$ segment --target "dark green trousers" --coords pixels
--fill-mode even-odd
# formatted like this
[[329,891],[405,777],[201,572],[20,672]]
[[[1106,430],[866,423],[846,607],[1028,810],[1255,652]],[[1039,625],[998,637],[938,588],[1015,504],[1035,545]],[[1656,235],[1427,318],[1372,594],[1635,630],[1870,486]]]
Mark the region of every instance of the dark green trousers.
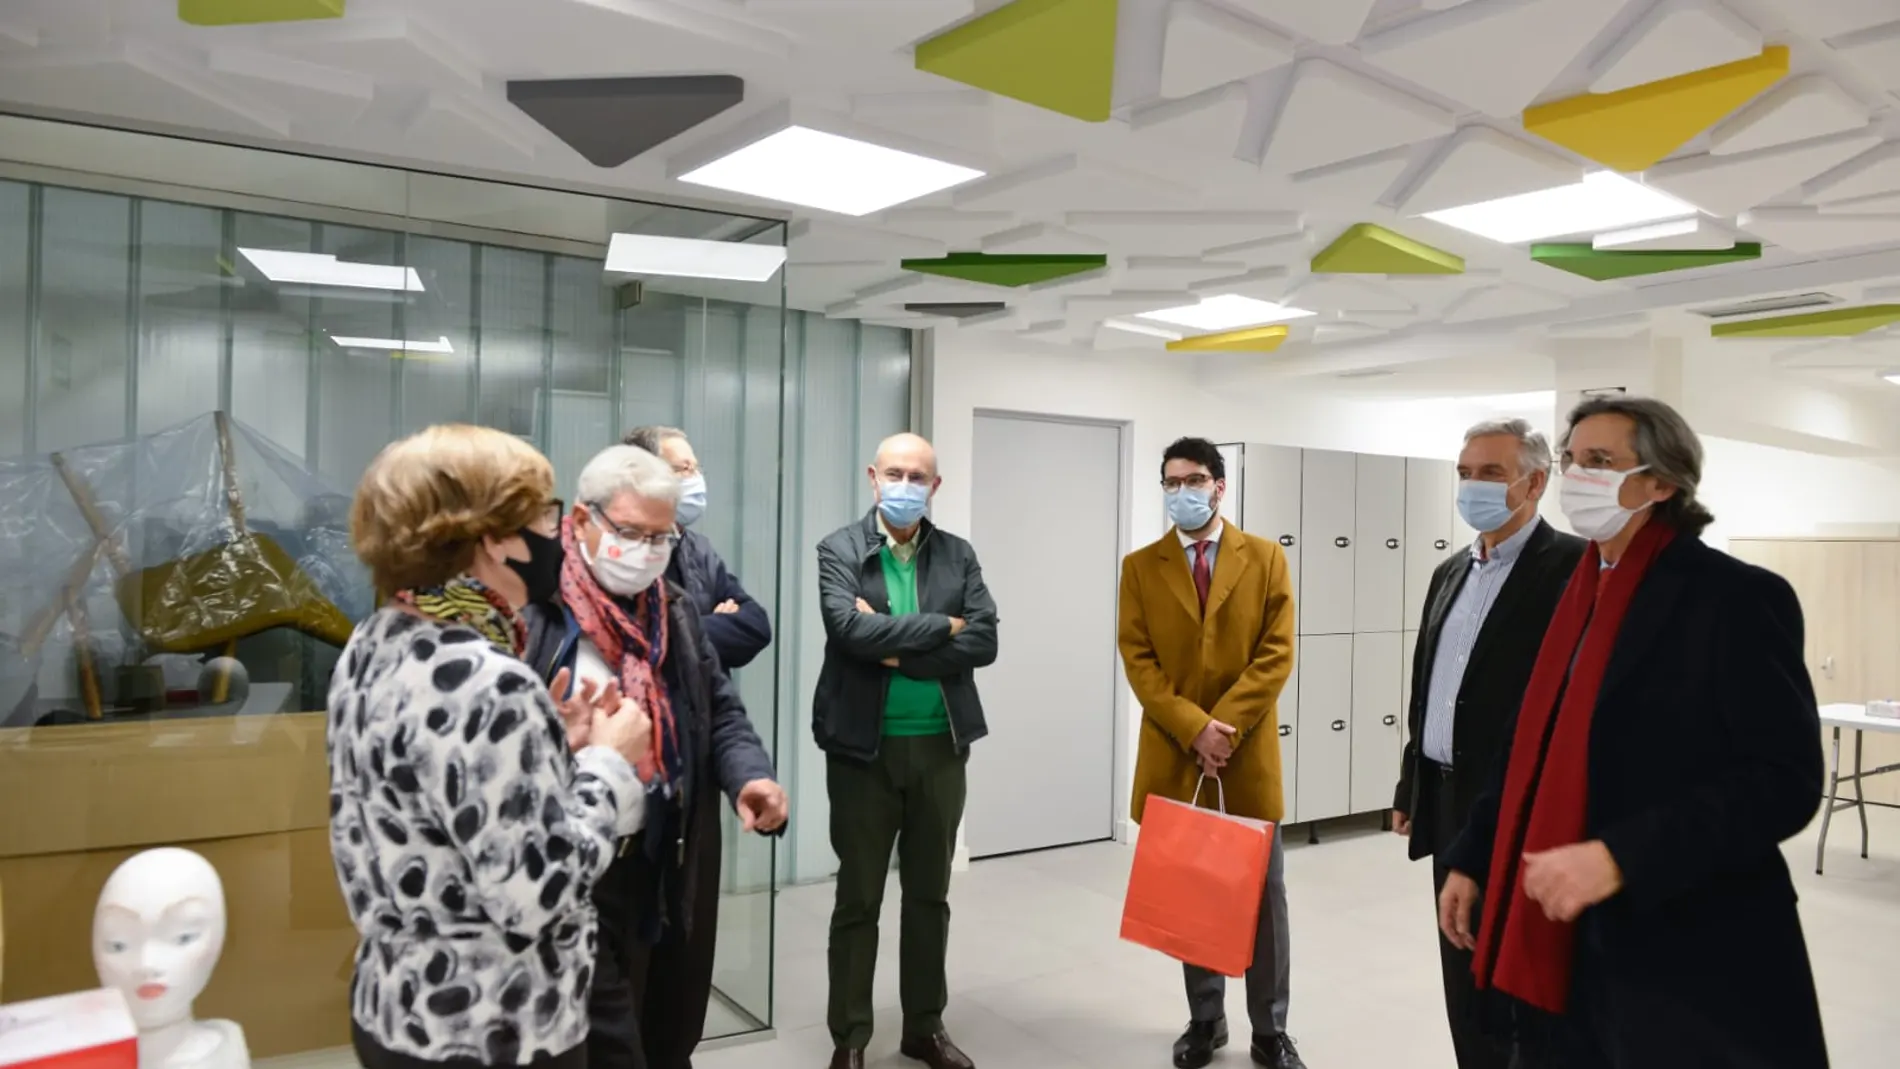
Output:
[[906,1038],[928,1038],[940,1031],[947,998],[945,962],[950,913],[947,897],[956,837],[965,806],[967,753],[959,753],[948,734],[922,737],[883,737],[878,758],[868,763],[834,756],[826,761],[832,843],[840,864],[829,936],[829,1029],[838,1048],[864,1050],[873,1032],[873,986],[879,939],[879,917],[895,845],[902,899],[899,950],[900,994]]

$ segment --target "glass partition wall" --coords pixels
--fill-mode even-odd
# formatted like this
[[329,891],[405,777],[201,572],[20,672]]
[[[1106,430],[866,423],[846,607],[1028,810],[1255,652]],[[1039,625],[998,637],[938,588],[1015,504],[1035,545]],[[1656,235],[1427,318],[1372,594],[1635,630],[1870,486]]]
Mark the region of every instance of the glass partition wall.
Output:
[[[702,529],[774,620],[779,640],[736,678],[758,731],[779,758],[801,825],[824,825],[822,767],[784,745],[791,731],[808,736],[813,597],[805,590],[810,544],[868,504],[862,469],[871,442],[908,426],[909,333],[784,311],[782,281],[718,282],[608,273],[603,256],[616,232],[782,246],[782,223],[0,116],[0,891],[5,1002],[96,986],[89,947],[93,905],[108,873],[129,855],[157,846],[186,846],[211,860],[225,883],[230,936],[198,1016],[237,1020],[259,1058],[346,1045],[348,980],[354,944],[328,855],[323,699],[342,638],[374,605],[365,574],[348,549],[348,499],[364,467],[386,442],[436,422],[473,421],[519,434],[550,456],[564,500],[585,460],[637,424],[662,423],[689,431],[713,491]],[[770,839],[740,835],[728,812],[711,1038],[770,1027],[774,887],[789,864]],[[784,505],[821,505],[825,515],[787,524]]]

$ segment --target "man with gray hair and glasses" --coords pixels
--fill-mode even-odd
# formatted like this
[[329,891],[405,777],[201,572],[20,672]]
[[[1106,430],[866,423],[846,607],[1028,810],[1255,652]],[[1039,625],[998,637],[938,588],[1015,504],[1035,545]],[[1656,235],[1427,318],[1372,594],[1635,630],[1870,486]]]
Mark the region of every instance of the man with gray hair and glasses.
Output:
[[[1558,532],[1539,518],[1537,508],[1552,475],[1548,441],[1523,419],[1483,422],[1468,430],[1458,462],[1458,510],[1465,523],[1481,533],[1472,546],[1459,548],[1434,571],[1418,633],[1407,732],[1394,805],[1393,830],[1409,837],[1411,859],[1433,857],[1434,899],[1448,876],[1444,854],[1463,827],[1474,802],[1498,768],[1543,635],[1585,544],[1581,539]],[[1485,1035],[1474,1017],[1472,955],[1440,936],[1440,951],[1448,1016],[1459,1069],[1506,1069],[1510,1050]]]

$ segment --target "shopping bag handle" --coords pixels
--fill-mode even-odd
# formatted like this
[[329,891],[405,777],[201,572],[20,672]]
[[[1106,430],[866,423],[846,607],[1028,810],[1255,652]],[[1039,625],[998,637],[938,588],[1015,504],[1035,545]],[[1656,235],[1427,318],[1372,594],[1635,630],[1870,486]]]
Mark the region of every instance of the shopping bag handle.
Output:
[[1219,810],[1223,815],[1227,812],[1225,803],[1224,786],[1219,776],[1213,776],[1203,773],[1197,781],[1195,791],[1190,804],[1197,807],[1202,787],[1211,778],[1216,785]]

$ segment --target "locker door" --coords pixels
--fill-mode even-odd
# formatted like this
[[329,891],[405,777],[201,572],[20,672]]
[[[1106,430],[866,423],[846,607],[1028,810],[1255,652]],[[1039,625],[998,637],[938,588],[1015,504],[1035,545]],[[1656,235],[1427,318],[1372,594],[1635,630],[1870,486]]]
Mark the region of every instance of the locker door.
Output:
[[1353,665],[1351,733],[1351,812],[1358,813],[1381,811],[1390,807],[1399,772],[1401,749],[1401,672],[1405,659],[1401,646],[1403,634],[1395,631],[1353,635]]
[[1301,516],[1302,498],[1302,451],[1296,448],[1249,444],[1243,454],[1243,488],[1245,492],[1239,522],[1245,531],[1280,543],[1286,555],[1290,574],[1293,578],[1297,612],[1303,615],[1304,607],[1299,601],[1302,558]]
[[1412,685],[1415,659],[1420,631],[1406,631],[1403,636],[1402,662],[1400,682],[1400,715],[1399,726],[1401,747],[1409,743],[1409,713],[1412,697]]
[[1353,635],[1312,636],[1303,641],[1298,728],[1298,813],[1303,823],[1341,816],[1351,812],[1350,779],[1352,769],[1351,732],[1353,673]]
[[1451,552],[1457,478],[1455,464],[1409,457],[1406,461],[1405,544],[1403,627],[1416,628],[1421,624],[1431,576],[1435,568]]
[[1355,555],[1354,550],[1357,458],[1351,453],[1307,450],[1302,455],[1300,538],[1305,544],[1300,560],[1299,609],[1300,633],[1311,635],[1349,634],[1353,631]]
[[1278,705],[1279,725],[1277,731],[1280,750],[1283,808],[1282,825],[1291,825],[1300,819],[1297,814],[1297,781],[1299,730],[1299,656],[1295,655],[1295,666],[1284,687]]
[[1244,528],[1244,473],[1246,457],[1246,446],[1239,444],[1219,444],[1218,449],[1224,461],[1227,490],[1221,503],[1220,514],[1224,520],[1239,524]]
[[1353,632],[1398,632],[1404,625],[1402,616],[1406,606],[1404,586],[1407,470],[1405,457],[1360,455],[1356,456],[1354,594]]

